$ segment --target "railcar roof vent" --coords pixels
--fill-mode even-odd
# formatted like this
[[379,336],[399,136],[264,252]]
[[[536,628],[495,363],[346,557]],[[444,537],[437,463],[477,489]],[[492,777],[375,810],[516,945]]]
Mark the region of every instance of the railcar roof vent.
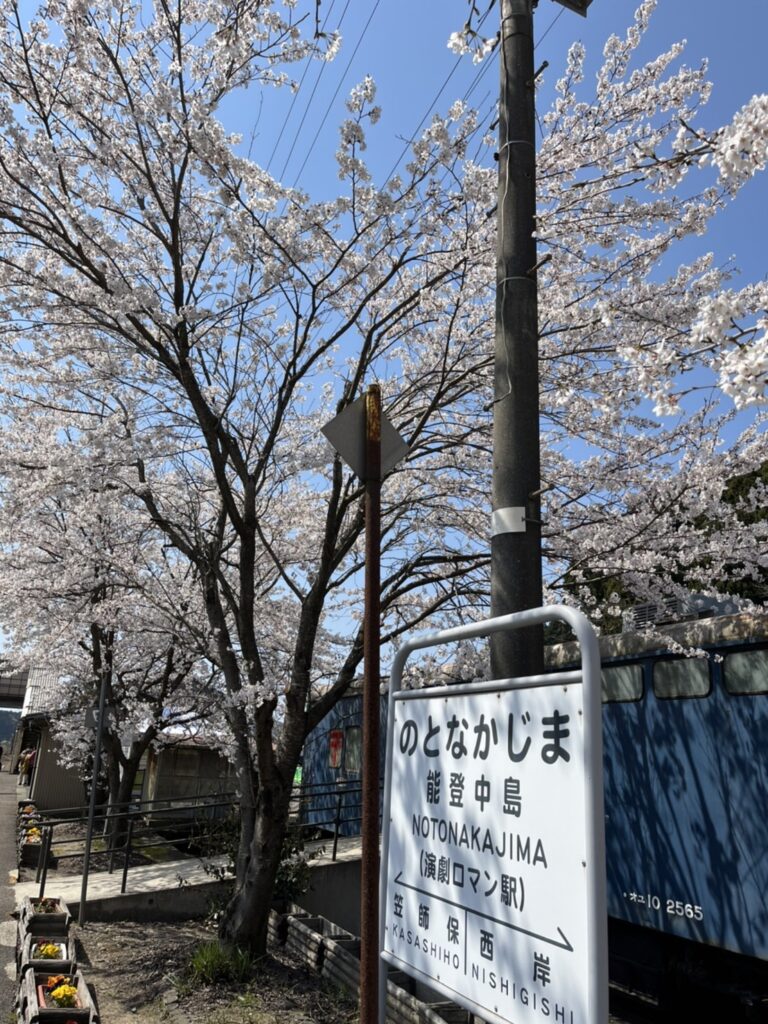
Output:
[[624,617],[624,630],[641,630],[653,625],[667,624],[682,621],[696,616],[696,610],[689,601],[676,597],[668,597],[658,602],[651,602],[636,605],[626,611]]

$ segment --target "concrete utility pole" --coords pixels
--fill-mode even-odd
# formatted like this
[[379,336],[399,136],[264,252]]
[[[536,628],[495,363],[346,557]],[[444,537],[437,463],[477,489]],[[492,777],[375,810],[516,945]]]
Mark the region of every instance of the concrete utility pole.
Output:
[[[498,222],[494,400],[491,571],[491,616],[498,616],[542,605],[539,426],[538,326],[535,225],[536,210],[533,9],[536,0],[501,0]],[[491,667],[493,679],[538,673],[543,663],[543,633],[541,627],[494,634],[491,638]]]

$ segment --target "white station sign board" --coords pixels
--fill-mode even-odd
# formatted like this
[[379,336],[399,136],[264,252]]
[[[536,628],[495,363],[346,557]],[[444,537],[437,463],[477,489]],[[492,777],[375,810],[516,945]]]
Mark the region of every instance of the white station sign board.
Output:
[[595,917],[595,868],[604,871],[590,819],[594,804],[595,771],[601,783],[601,765],[596,765],[585,740],[585,688],[575,672],[547,678],[547,685],[524,686],[509,681],[393,693],[388,727],[391,758],[384,848],[381,957],[487,1020],[520,1024],[596,1024],[603,1012],[589,979],[595,979],[595,960],[605,960],[604,947],[597,958],[589,936]]

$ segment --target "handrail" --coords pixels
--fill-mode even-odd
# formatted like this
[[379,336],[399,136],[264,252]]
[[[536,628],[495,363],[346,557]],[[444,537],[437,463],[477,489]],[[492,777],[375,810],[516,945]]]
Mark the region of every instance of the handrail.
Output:
[[[131,853],[169,845],[173,841],[166,838],[155,842],[135,841],[158,834],[157,822],[153,823],[153,817],[162,816],[161,827],[174,825],[175,841],[203,840],[207,834],[198,830],[202,821],[215,829],[217,822],[206,813],[215,808],[233,808],[236,803],[233,793],[229,799],[222,799],[220,794],[212,794],[202,798],[163,798],[158,800],[137,802],[121,811],[113,805],[95,816],[94,820],[104,821],[109,824],[125,823],[125,832],[98,852],[109,856],[109,873],[113,870],[116,852],[124,853],[121,892],[125,892]],[[36,881],[40,882],[40,899],[44,893],[48,867],[55,827],[86,823],[87,817],[82,808],[63,808],[40,813],[46,819],[43,824],[43,840],[40,849]],[[57,841],[57,859],[64,860],[82,856],[82,837],[63,837]],[[175,812],[201,812],[180,820],[173,821]],[[74,844],[79,848],[69,854],[61,849]],[[141,831],[135,827],[143,819],[147,820],[145,826]],[[66,812],[73,810],[81,811],[76,817]]]
[[[169,797],[143,801],[130,800],[111,805],[95,814],[94,820],[109,825],[124,823],[124,832],[97,853],[109,856],[108,872],[112,873],[118,852],[123,855],[121,892],[125,893],[131,854],[180,842],[194,840],[202,841],[214,835],[219,822],[205,816],[209,810],[237,807],[237,793],[230,792],[184,797]],[[333,833],[332,860],[336,860],[338,842],[342,822],[360,824],[361,817],[353,801],[343,816],[342,811],[345,798],[361,797],[362,787],[359,779],[343,779],[333,783],[303,783],[292,788],[289,804],[299,806],[302,816],[312,816],[310,821],[291,821],[291,827],[307,833],[326,828]],[[36,878],[40,885],[41,899],[45,888],[50,855],[56,827],[85,823],[88,817],[87,809],[82,807],[68,807],[39,812],[42,819],[43,835]],[[56,840],[58,860],[82,857],[82,837],[64,837]],[[173,824],[174,838],[151,842],[141,841]],[[203,812],[173,821],[174,812]],[[200,824],[210,821],[211,828],[198,832]],[[65,852],[67,845],[79,846],[72,852]],[[152,823],[154,817],[166,819]]]
[[[166,804],[171,809],[182,808],[188,805],[192,807],[222,804],[234,802],[237,798],[237,793],[233,792],[207,794],[194,797],[170,797],[144,801],[131,800],[113,804],[105,811],[95,813],[96,819],[105,819],[131,813],[142,814],[160,805]],[[86,821],[88,817],[88,809],[82,805],[38,811],[39,817],[47,819],[47,823],[58,824]],[[127,809],[116,814],[114,810],[117,806]],[[58,819],[51,816],[60,815]]]

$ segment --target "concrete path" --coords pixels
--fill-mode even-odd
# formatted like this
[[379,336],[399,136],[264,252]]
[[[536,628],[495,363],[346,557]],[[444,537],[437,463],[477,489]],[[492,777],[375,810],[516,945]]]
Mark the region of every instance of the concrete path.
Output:
[[[16,947],[17,921],[12,916],[16,908],[15,887],[14,883],[17,864],[16,835],[16,818],[19,800],[27,796],[27,789],[18,785],[18,775],[13,775],[4,770],[0,774],[0,1007],[10,1012],[14,1004],[17,990],[15,953]],[[5,1021],[6,1016],[0,1016]]]
[[[126,893],[133,894],[172,889],[177,889],[183,885],[211,884],[211,875],[207,874],[199,861],[187,858],[181,860],[134,867],[128,871]],[[87,888],[86,909],[89,902],[121,896],[122,870],[117,868],[112,874],[105,872],[95,872],[89,875]],[[60,876],[53,878],[49,875],[44,895],[63,898],[72,911],[79,905],[82,889],[82,875]],[[20,883],[16,887],[16,902],[18,906],[25,896],[38,896],[39,884],[33,881]],[[227,858],[211,858],[211,863],[223,866]]]
[[[211,884],[212,877],[199,860],[184,858],[156,864],[133,867],[128,871],[126,893],[132,895],[169,890],[177,890],[181,887]],[[94,872],[89,875],[87,890],[86,910],[89,902],[121,897],[122,870],[117,867],[112,874],[105,872]],[[44,894],[63,898],[72,909],[78,905],[81,897],[82,875],[53,877],[49,875]],[[337,861],[342,862],[360,857],[360,840],[358,836],[338,840]],[[307,854],[316,849],[324,851],[312,861],[312,866],[330,863],[332,842],[308,843],[306,849]],[[15,901],[18,906],[25,896],[38,896],[40,885],[32,880],[15,885]],[[221,867],[226,865],[227,857],[210,858],[209,864]],[[17,811],[14,800],[13,815]],[[15,848],[12,852],[15,862]]]

